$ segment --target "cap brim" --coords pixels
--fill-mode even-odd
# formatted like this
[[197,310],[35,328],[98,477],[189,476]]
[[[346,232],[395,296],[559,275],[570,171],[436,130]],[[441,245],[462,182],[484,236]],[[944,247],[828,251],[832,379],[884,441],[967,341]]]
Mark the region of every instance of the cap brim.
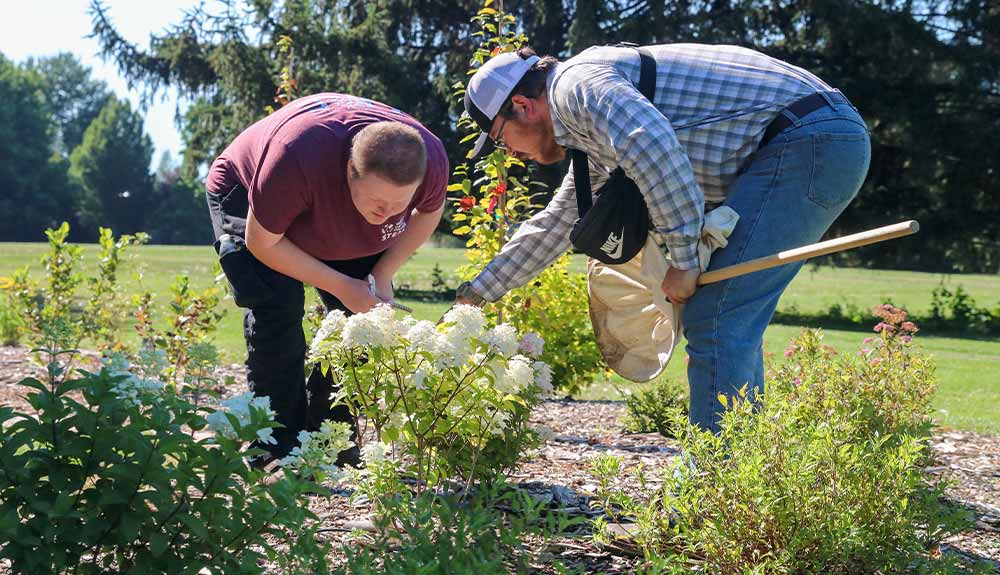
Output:
[[474,159],[479,157],[485,153],[488,153],[492,149],[491,145],[492,145],[487,133],[483,132],[477,139],[473,149],[468,156],[469,159]]

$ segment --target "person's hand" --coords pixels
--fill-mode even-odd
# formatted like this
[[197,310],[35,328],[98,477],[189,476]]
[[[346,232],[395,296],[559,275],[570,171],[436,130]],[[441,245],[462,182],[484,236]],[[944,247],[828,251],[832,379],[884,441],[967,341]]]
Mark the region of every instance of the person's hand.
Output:
[[694,294],[697,288],[697,281],[702,272],[697,268],[685,270],[669,267],[661,287],[667,299],[674,304],[683,304]]
[[456,290],[456,295],[453,307],[456,305],[472,305],[478,307],[482,307],[486,302],[482,296],[472,288],[470,282],[463,282]]
[[384,302],[378,297],[371,293],[367,279],[346,278],[342,288],[335,294],[352,313],[363,313],[369,311],[377,305]]

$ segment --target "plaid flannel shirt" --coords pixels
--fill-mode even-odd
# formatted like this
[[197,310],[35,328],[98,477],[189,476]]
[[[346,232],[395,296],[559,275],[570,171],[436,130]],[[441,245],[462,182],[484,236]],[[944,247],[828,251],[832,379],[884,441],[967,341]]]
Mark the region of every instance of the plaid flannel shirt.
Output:
[[[706,203],[722,203],[741,166],[757,148],[767,126],[789,103],[814,92],[834,90],[809,72],[751,50],[733,46],[673,44],[647,47],[657,61],[656,91],[652,103],[639,93],[640,58],[634,49],[621,47],[593,47],[559,65],[549,78],[547,93],[556,142],[563,146],[589,154],[592,191],[598,190],[617,165],[636,182],[649,210],[654,235],[675,268],[690,269],[698,266],[697,249]],[[578,216],[572,168],[548,206],[523,223],[502,250],[470,284],[473,290],[491,302],[532,279],[570,247],[569,233]]]

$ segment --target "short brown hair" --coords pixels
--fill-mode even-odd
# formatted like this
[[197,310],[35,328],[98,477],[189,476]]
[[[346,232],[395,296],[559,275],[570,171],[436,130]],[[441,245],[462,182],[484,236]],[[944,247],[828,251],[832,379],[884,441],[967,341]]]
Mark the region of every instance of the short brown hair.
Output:
[[426,171],[427,153],[424,141],[419,131],[413,127],[399,122],[385,121],[371,124],[359,131],[352,139],[350,157],[359,176],[372,172],[394,184],[402,186],[422,181]]

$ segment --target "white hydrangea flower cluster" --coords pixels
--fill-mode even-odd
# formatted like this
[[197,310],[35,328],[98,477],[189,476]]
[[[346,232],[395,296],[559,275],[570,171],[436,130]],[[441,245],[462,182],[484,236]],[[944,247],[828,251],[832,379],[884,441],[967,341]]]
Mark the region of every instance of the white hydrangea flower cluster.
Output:
[[537,360],[543,354],[544,344],[543,338],[538,334],[534,332],[527,332],[522,338],[519,344],[518,349],[521,353]]
[[364,445],[361,450],[361,459],[367,468],[372,468],[380,464],[385,461],[387,454],[391,453],[391,445],[381,442],[373,441]]
[[118,397],[134,406],[140,406],[143,402],[143,394],[150,392],[158,392],[164,389],[164,384],[157,380],[141,378],[133,374],[129,373],[125,379],[117,383],[112,389]]
[[344,311],[338,309],[330,312],[325,316],[313,339],[309,353],[309,357],[311,361],[317,360],[324,355],[335,351],[339,343],[339,337],[340,333],[347,321],[347,317]]
[[428,373],[427,369],[422,367],[415,369],[409,380],[411,385],[418,390],[423,390],[427,389],[426,380]]
[[[540,360],[545,340],[534,332],[520,337],[513,325],[501,324],[488,328],[486,316],[478,306],[456,305],[447,312],[439,324],[407,317],[396,319],[391,306],[379,306],[370,312],[347,317],[341,312],[333,312],[326,317],[311,346],[311,358],[335,369],[363,349],[381,348],[383,365],[366,372],[363,381],[354,382],[375,405],[368,407],[381,418],[379,424],[383,430],[398,430],[407,425],[433,420],[437,411],[445,408],[450,418],[477,417],[483,432],[499,434],[509,426],[518,401],[511,401],[510,395],[520,398],[537,397],[552,393],[552,370]],[[427,406],[401,401],[399,393],[410,394],[420,390],[438,390],[447,389],[441,397],[449,397],[446,405]],[[394,366],[402,366],[397,374]]]
[[399,322],[394,317],[394,309],[388,305],[378,305],[370,312],[349,316],[344,325],[342,335],[342,345],[347,348],[358,347],[387,347],[395,344],[399,329]]
[[516,394],[526,389],[534,383],[535,374],[529,359],[521,355],[515,355],[508,360],[501,375],[498,370],[494,370],[495,380],[494,386],[503,393],[508,394]]
[[345,349],[371,347],[390,347],[396,344],[398,339],[411,321],[400,321],[395,318],[393,308],[388,305],[379,305],[367,313],[356,314],[349,317],[341,310],[334,310],[327,314],[312,341],[309,354],[311,361],[318,361],[325,356]]
[[[251,408],[265,410],[269,420],[273,421],[274,413],[271,409],[269,397],[265,396],[255,396],[251,391],[222,401],[216,411],[206,417],[206,421],[211,429],[217,434],[236,439],[237,435],[233,426],[226,414],[234,416],[241,427],[252,423]],[[260,443],[271,444],[277,444],[272,434],[272,428],[267,427],[256,430],[257,439]]]
[[474,350],[472,340],[478,339],[483,335],[486,324],[486,319],[481,309],[475,306],[467,305],[455,305],[444,316],[440,332],[431,350],[436,356],[434,367],[439,370],[459,367],[467,363]]
[[449,333],[453,333],[457,337],[461,337],[465,339],[476,338],[480,337],[483,333],[486,324],[486,320],[485,316],[480,308],[476,306],[462,304],[454,306],[446,313],[443,319],[443,323],[450,326]]
[[433,351],[437,348],[437,343],[441,334],[438,331],[436,326],[430,321],[423,320],[413,322],[408,328],[404,337],[408,341],[407,350],[413,352],[422,350]]
[[500,435],[507,429],[512,415],[510,412],[503,410],[495,410],[490,415],[491,417],[487,424],[489,432],[494,435]]
[[517,333],[514,327],[508,324],[500,324],[490,329],[482,338],[482,341],[494,351],[502,355],[507,356],[513,355],[518,351],[519,343],[517,337]]
[[328,480],[337,481],[344,475],[342,470],[335,464],[340,453],[351,448],[355,444],[351,439],[351,430],[349,424],[342,422],[324,421],[319,431],[313,432],[301,431],[297,437],[299,444],[286,456],[278,460],[278,466],[322,471]]
[[158,380],[140,377],[132,373],[130,364],[124,354],[115,353],[102,359],[102,363],[105,369],[113,376],[121,378],[112,388],[112,392],[121,400],[133,406],[137,407],[143,404],[143,398],[154,392],[163,391],[164,384]]
[[534,383],[539,389],[543,397],[550,396],[554,390],[552,382],[552,370],[549,365],[541,361],[535,361],[533,367],[535,374]]

